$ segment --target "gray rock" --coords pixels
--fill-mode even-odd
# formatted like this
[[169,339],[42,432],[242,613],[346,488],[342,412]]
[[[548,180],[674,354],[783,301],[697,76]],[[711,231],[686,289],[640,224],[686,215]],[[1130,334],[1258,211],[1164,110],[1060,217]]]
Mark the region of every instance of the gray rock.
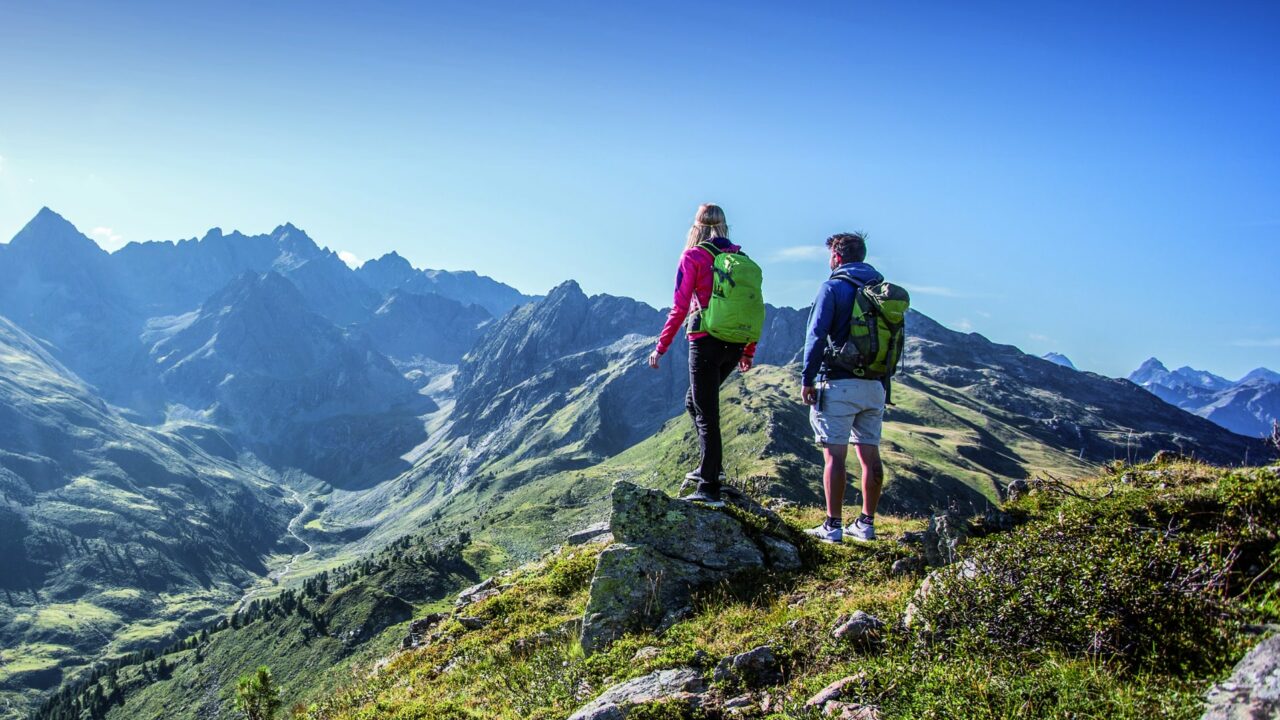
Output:
[[628,632],[664,630],[686,615],[694,592],[702,587],[727,580],[744,571],[763,569],[792,570],[800,566],[796,535],[777,516],[732,488],[724,488],[724,499],[738,512],[749,513],[760,520],[749,529],[730,512],[675,499],[661,492],[620,481],[613,486],[611,526],[615,541],[599,557],[583,619],[581,645],[589,655]]
[[424,634],[433,626],[437,624],[447,617],[444,613],[431,613],[421,618],[413,621],[409,627],[409,633],[419,635]]
[[834,717],[838,720],[880,720],[879,708],[875,706],[835,701],[830,701],[824,706],[823,713],[829,717]]
[[801,569],[802,563],[798,549],[794,544],[776,537],[766,535],[761,538],[761,543],[764,547],[769,564],[774,568],[780,571],[789,571]]
[[713,674],[713,680],[717,682],[735,682],[750,688],[761,687],[780,683],[784,678],[771,646],[765,645],[741,654],[725,658],[718,663]]
[[569,720],[621,720],[636,706],[665,699],[676,698],[692,705],[699,702],[699,694],[705,691],[705,685],[699,672],[691,668],[680,668],[659,671],[631,680],[608,689],[593,701],[570,716]]
[[880,619],[863,611],[859,610],[842,622],[833,630],[832,634],[835,639],[864,646],[875,644],[879,639],[885,625]]
[[1260,720],[1266,718],[1280,718],[1280,634],[1261,641],[1237,664],[1232,673],[1226,680],[1215,685],[1207,694],[1205,711],[1201,720]]
[[455,607],[462,607],[477,602],[481,599],[490,597],[496,593],[497,577],[491,577],[462,591],[459,595],[455,603]]
[[908,546],[913,545],[922,545],[925,538],[925,531],[905,531],[899,539],[897,543]]
[[633,661],[638,662],[642,662],[653,659],[659,655],[661,651],[659,648],[652,646],[647,646],[639,649],[633,656]]
[[1012,481],[1005,487],[1006,501],[1011,502],[1015,501],[1023,497],[1029,492],[1030,486],[1026,479],[1019,478]]
[[940,567],[958,560],[957,551],[971,535],[967,520],[957,513],[948,512],[930,518],[928,526],[924,532],[923,543],[926,562],[931,566]]
[[457,618],[458,622],[465,628],[468,630],[478,630],[484,628],[489,624],[488,621],[477,617],[462,616]]
[[900,576],[913,574],[919,571],[922,564],[921,559],[914,557],[909,558],[902,558],[894,562],[890,569],[890,576]]
[[568,536],[567,541],[568,545],[580,545],[598,541],[605,541],[607,536],[611,537],[610,527],[608,522],[601,522],[588,527],[573,533]]
[[760,548],[744,531],[741,525],[727,512],[672,498],[661,491],[643,488],[626,482],[619,482],[614,485],[611,525],[616,541],[624,544],[643,545],[662,555],[693,563],[709,570],[726,570],[732,568],[760,567],[764,565],[764,556]]
[[864,672],[852,676],[848,676],[832,683],[808,700],[805,704],[805,708],[823,708],[829,702],[840,699],[845,696],[854,685],[862,686],[866,684],[866,677]]

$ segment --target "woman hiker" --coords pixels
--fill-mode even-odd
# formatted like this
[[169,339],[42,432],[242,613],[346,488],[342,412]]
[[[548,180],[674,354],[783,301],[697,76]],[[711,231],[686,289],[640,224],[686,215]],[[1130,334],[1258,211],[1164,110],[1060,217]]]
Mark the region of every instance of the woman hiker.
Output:
[[[697,469],[685,477],[697,483],[696,490],[683,499],[718,507],[722,506],[721,485],[724,479],[721,436],[719,422],[719,388],[736,367],[744,373],[752,367],[756,342],[729,342],[713,336],[702,329],[701,316],[711,301],[715,258],[721,253],[740,253],[740,247],[730,243],[724,211],[715,204],[703,204],[698,209],[677,269],[672,308],[648,362],[651,368],[658,369],[661,356],[668,350],[680,327],[688,316],[689,364],[690,387],[686,397],[686,408],[693,421],[699,437],[701,461]],[[763,300],[759,299],[761,322],[763,318]]]

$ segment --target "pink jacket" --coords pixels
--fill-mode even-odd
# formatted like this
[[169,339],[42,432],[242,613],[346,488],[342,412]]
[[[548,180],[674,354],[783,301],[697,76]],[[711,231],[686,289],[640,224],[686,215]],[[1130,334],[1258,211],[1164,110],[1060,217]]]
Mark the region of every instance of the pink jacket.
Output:
[[[666,352],[689,313],[695,296],[699,307],[705,307],[710,300],[713,282],[712,257],[706,250],[695,247],[683,252],[677,271],[672,307],[657,342],[657,351],[660,355]],[[740,247],[723,238],[713,238],[714,245],[727,252],[738,252]],[[753,358],[757,343],[750,343],[745,346],[744,357]],[[706,332],[695,332],[688,335],[690,341],[707,336]]]

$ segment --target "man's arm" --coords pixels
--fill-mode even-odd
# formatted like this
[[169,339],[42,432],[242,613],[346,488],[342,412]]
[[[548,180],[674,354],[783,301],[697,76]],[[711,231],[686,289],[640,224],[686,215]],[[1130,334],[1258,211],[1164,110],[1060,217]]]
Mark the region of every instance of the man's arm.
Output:
[[820,288],[811,310],[806,333],[802,377],[802,386],[810,388],[814,386],[828,343],[828,337],[834,314],[834,295],[828,283],[824,282]]

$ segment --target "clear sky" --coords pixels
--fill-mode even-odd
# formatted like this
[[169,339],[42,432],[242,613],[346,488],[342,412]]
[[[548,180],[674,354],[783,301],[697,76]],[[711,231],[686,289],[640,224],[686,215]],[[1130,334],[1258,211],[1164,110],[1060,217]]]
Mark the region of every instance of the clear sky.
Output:
[[10,237],[45,204],[111,248],[128,241],[198,236],[213,226],[255,233],[291,220],[323,245],[365,260],[394,249],[420,267],[478,270],[533,294],[573,277],[585,288],[668,305],[675,260],[697,203],[710,200],[726,207],[734,238],[765,265],[767,298],[776,304],[807,306],[825,272],[824,237],[847,228],[869,231],[872,259],[887,276],[914,289],[915,306],[944,323],[1034,352],[1062,351],[1084,369],[1124,376],[1150,355],[1235,377],[1260,364],[1280,369],[1280,3],[607,3],[199,3],[3,2],[0,6],[0,240]]

